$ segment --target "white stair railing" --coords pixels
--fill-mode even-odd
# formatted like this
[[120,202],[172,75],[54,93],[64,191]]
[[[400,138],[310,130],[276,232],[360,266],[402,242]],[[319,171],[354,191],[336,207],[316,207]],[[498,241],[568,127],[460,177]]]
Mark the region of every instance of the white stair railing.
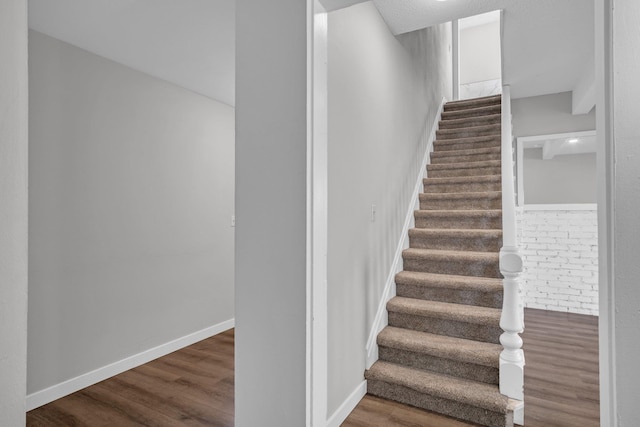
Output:
[[512,135],[511,120],[511,103],[510,88],[507,84],[503,87],[502,98],[502,137],[501,155],[503,247],[500,252],[499,265],[503,278],[503,305],[500,323],[503,332],[500,338],[503,349],[500,356],[500,393],[523,402],[524,372],[525,361],[522,346],[522,340],[519,334],[524,330],[524,318],[523,306],[520,289],[520,276],[522,272],[522,259],[517,245],[516,230],[516,217],[514,184]]

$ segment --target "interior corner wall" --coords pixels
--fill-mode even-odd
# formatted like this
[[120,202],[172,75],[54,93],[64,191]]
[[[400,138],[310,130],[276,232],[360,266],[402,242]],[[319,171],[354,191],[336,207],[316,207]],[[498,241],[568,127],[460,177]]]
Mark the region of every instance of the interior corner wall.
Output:
[[[363,382],[366,357],[365,347],[401,235],[403,225],[426,147],[425,133],[429,132],[443,97],[452,98],[451,25],[446,24],[394,37],[371,1],[329,13],[328,20],[328,284],[328,417],[332,416],[349,395]],[[377,210],[372,222],[372,204]]]
[[513,99],[512,104],[512,124],[514,137],[532,136],[581,131],[594,130],[596,126],[595,121],[595,109],[588,114],[572,115],[572,92],[564,92],[555,94]]
[[28,98],[27,59],[27,2],[20,0],[0,1],[0,290],[0,425],[7,427],[20,427],[25,425],[26,364],[27,340],[27,183],[28,120],[27,104]]
[[230,226],[234,207],[234,108],[152,77],[31,30],[29,43],[30,131],[29,247],[28,390],[30,394],[192,333],[234,318],[234,229]]

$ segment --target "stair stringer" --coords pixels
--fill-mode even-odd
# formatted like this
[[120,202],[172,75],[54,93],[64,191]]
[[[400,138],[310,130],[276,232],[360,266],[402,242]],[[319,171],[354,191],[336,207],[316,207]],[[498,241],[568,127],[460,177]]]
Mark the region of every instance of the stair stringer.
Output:
[[395,275],[403,270],[403,261],[402,252],[409,247],[409,230],[415,227],[415,222],[414,211],[419,209],[419,195],[422,191],[424,178],[427,178],[427,166],[430,162],[430,155],[434,149],[434,142],[436,138],[436,131],[439,130],[439,122],[447,100],[443,97],[438,110],[433,120],[432,127],[427,135],[426,131],[427,126],[425,126],[422,137],[427,139],[427,144],[421,164],[420,172],[416,178],[416,182],[410,201],[401,234],[394,254],[394,258],[389,271],[372,326],[371,327],[366,346],[366,369],[369,369],[378,359],[378,351],[377,336],[388,324],[388,313],[386,307],[387,303],[396,295]]

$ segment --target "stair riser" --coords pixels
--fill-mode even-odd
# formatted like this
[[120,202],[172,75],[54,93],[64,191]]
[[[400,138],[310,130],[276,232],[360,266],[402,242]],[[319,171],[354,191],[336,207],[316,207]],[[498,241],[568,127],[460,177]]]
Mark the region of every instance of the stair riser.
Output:
[[415,228],[425,228],[456,229],[502,229],[502,221],[501,217],[484,218],[452,217],[427,217],[429,218],[415,216]]
[[474,142],[446,143],[436,140],[434,143],[434,152],[445,152],[457,150],[463,150],[485,148],[490,148],[501,147],[501,143],[498,137],[496,139],[476,141]]
[[466,210],[489,209],[501,209],[501,198],[458,199],[425,199],[421,198],[420,203],[420,210]]
[[475,192],[496,191],[501,191],[501,182],[486,182],[464,183],[442,184],[436,184],[427,181],[424,186],[424,193],[432,194],[439,193]]
[[485,260],[460,260],[440,259],[426,257],[422,258],[403,258],[403,265],[405,270],[441,274],[448,274],[468,276],[498,278],[502,278],[499,268],[499,262],[497,258],[493,261]]
[[501,153],[487,153],[489,154],[467,155],[456,156],[440,157],[432,156],[431,160],[431,164],[443,164],[456,163],[473,162],[484,161],[497,160],[501,160]]
[[425,332],[442,335],[467,339],[499,344],[499,338],[502,331],[498,325],[491,326],[447,319],[436,318],[404,313],[390,311],[388,314],[389,324],[391,326]]
[[501,131],[500,126],[492,126],[484,128],[465,128],[448,130],[448,129],[436,131],[436,139],[438,140],[457,139],[469,137],[474,137],[488,135],[499,135]]
[[450,237],[442,237],[415,235],[410,235],[410,247],[413,248],[463,251],[492,252],[498,252],[502,246],[502,238],[487,237],[477,238],[460,236]]
[[481,425],[495,427],[513,427],[513,413],[501,414],[451,400],[444,399],[421,393],[406,387],[377,380],[367,380],[367,392],[372,395],[432,411]]
[[461,304],[479,306],[493,308],[502,308],[502,304],[503,296],[502,292],[482,292],[466,289],[456,289],[429,287],[425,285],[401,284],[396,284],[396,292],[397,296],[411,298]]
[[[498,368],[469,363],[442,358],[436,356],[383,346],[379,346],[379,359],[404,366],[437,372],[471,380],[491,384],[499,384],[499,373]],[[496,363],[498,360],[499,355],[496,355]]]
[[442,120],[453,120],[472,117],[479,117],[489,115],[501,114],[501,105],[495,105],[487,107],[481,107],[476,109],[456,110],[451,111],[443,112],[441,116]]
[[440,120],[438,125],[439,129],[456,129],[468,127],[481,126],[491,125],[496,124],[500,124],[501,120],[500,116],[494,117],[496,116],[487,115],[481,116],[470,117],[459,119],[448,119]]
[[471,168],[441,169],[430,169],[428,164],[427,168],[429,177],[443,178],[450,177],[480,176],[487,175],[497,175],[501,173],[501,168],[496,166],[483,167],[475,168]]

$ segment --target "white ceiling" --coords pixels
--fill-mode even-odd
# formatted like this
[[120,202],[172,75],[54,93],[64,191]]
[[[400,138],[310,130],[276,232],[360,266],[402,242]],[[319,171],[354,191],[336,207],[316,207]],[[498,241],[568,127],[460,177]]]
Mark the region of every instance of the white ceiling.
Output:
[[[235,0],[29,0],[29,23],[31,28],[74,45],[231,105],[235,104]],[[594,35],[593,0],[450,0],[446,1],[424,0],[373,0],[394,33],[398,34],[453,20],[504,8],[504,47],[503,82],[510,85],[513,98],[572,91],[588,66],[593,67]],[[357,3],[363,0],[320,0],[329,11]]]
[[29,27],[43,33],[146,73],[231,105],[235,104],[235,0],[29,0]]

